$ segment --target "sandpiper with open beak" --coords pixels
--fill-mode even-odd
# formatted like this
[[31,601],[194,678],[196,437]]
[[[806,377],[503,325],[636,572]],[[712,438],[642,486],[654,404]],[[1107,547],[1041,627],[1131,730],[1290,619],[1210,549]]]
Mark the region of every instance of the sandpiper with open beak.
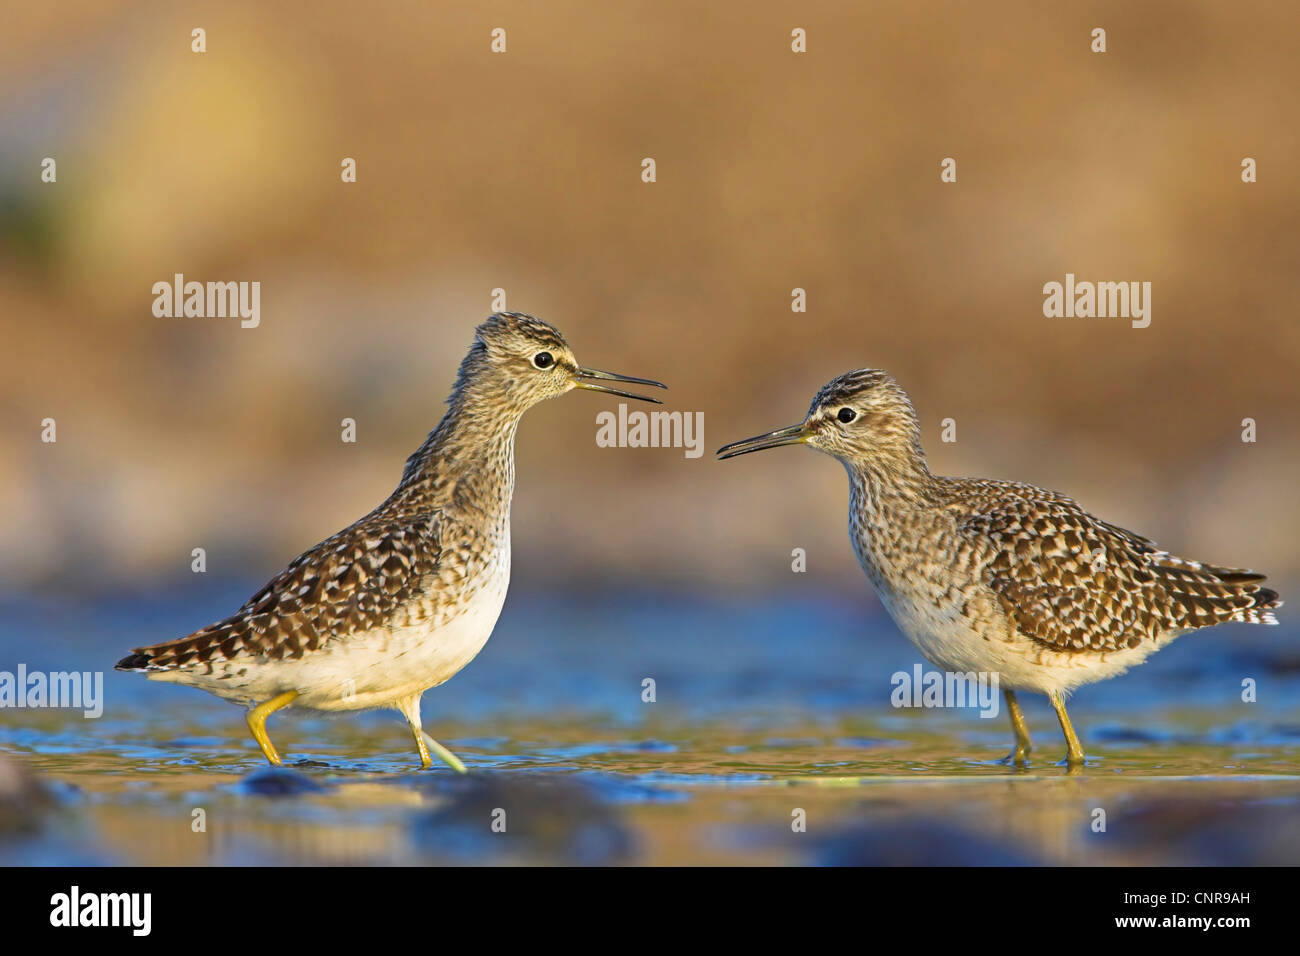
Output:
[[396,490],[369,514],[297,557],[231,616],[177,640],[138,648],[116,665],[119,670],[143,672],[151,679],[195,686],[248,707],[247,724],[266,758],[276,766],[282,762],[266,731],[267,716],[288,705],[328,713],[394,706],[408,720],[423,768],[431,765],[430,749],[461,773],[465,765],[421,729],[420,695],[457,674],[484,647],[502,608],[510,575],[510,506],[515,483],[514,438],[522,414],[541,401],[580,389],[653,402],[657,400],[615,387],[617,383],[665,388],[660,383],[581,367],[557,328],[522,313],[497,313],[480,325],[453,387],[445,416],[408,460]]

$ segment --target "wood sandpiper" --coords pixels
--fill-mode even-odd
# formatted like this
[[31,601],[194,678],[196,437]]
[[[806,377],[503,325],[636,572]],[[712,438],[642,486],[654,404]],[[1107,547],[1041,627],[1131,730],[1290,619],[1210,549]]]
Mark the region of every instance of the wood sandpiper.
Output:
[[1065,708],[1064,697],[1078,686],[1119,675],[1187,631],[1230,621],[1277,624],[1271,609],[1282,606],[1276,591],[1262,586],[1265,575],[1183,559],[1157,547],[1152,541],[1092,516],[1067,496],[1022,483],[932,475],[925,460],[917,417],[907,394],[883,370],[863,369],[844,374],[820,389],[802,423],[721,447],[721,459],[785,445],[806,444],[841,461],[850,481],[849,535],[859,561],[896,624],[929,660],[949,672],[998,674],[1016,739],[1007,763],[1026,764],[1032,745],[1015,691],[1037,691],[1049,697],[1067,741],[1067,765],[1082,765],[1085,756]]
[[465,765],[421,729],[420,695],[454,676],[480,651],[494,628],[507,591],[510,566],[509,512],[515,482],[514,439],[520,417],[533,405],[577,388],[659,403],[603,383],[618,382],[665,388],[661,383],[580,367],[558,329],[522,313],[496,313],[477,328],[474,342],[461,366],[443,419],[408,460],[396,490],[373,511],[295,559],[231,616],[178,640],[139,648],[116,664],[117,669],[144,672],[151,679],[195,686],[249,708],[246,722],[263,753],[273,766],[282,762],[264,727],[268,715],[290,705],[328,713],[393,706],[408,720],[423,768],[431,766],[430,749],[460,773]]

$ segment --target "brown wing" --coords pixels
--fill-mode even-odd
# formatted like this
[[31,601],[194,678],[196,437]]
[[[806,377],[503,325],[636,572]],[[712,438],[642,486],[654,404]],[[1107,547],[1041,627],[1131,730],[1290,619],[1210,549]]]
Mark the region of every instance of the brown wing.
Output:
[[1231,620],[1259,623],[1277,623],[1267,609],[1280,605],[1276,591],[1260,586],[1265,576],[1249,571],[1211,566],[1175,557],[1140,535],[1096,519],[1067,497],[1048,496],[1009,500],[961,522],[961,528],[987,556],[983,580],[994,591],[1011,621],[1022,633],[1054,649],[1072,652],[1108,652],[1157,640],[1162,634],[1207,626]]
[[398,517],[378,510],[299,556],[254,595],[234,615],[178,640],[140,648],[116,665],[122,670],[165,669],[243,656],[277,659],[295,658],[326,643],[380,626],[416,623],[412,616],[420,613],[422,590],[437,572],[440,556],[441,513]]

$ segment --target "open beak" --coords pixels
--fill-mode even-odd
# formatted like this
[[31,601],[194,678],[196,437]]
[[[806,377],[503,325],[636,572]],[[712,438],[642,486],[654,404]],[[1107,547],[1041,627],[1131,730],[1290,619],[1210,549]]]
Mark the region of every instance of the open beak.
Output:
[[660,400],[589,381],[583,379],[590,379],[635,384],[666,389],[666,385],[656,381],[622,375],[583,367],[579,369],[573,385],[577,388],[617,395],[621,397],[662,404]]
[[782,446],[806,443],[810,435],[810,431],[804,422],[764,434],[725,445],[717,451],[719,461],[745,454]]

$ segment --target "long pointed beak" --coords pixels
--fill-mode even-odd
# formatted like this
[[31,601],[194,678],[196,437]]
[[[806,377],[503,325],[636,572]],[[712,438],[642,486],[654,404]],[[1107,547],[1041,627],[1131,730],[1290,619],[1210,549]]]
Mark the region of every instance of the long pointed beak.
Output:
[[658,404],[663,404],[660,400],[589,381],[583,381],[583,378],[634,384],[667,389],[666,385],[656,381],[628,376],[583,367],[578,369],[578,377],[574,381],[575,387]]
[[782,446],[806,443],[810,433],[804,422],[764,434],[725,445],[717,451],[719,461],[745,454]]

